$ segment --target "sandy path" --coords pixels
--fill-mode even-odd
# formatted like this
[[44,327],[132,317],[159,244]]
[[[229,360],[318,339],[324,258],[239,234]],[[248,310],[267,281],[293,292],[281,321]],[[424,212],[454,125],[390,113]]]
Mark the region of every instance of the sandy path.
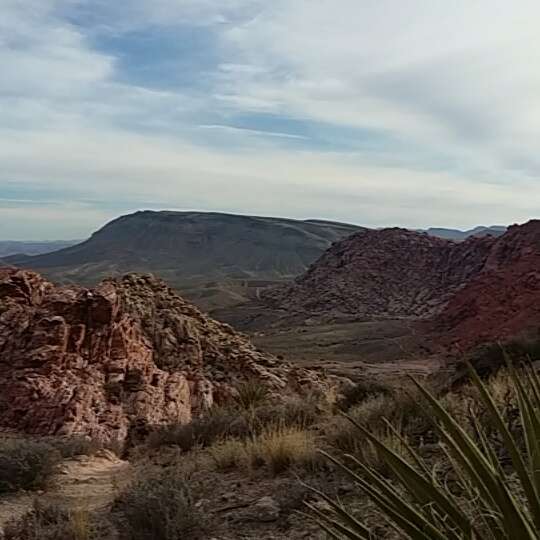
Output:
[[8,520],[19,517],[31,508],[34,497],[43,502],[49,501],[58,503],[69,508],[94,510],[105,507],[111,503],[120,489],[124,488],[130,477],[130,467],[128,462],[119,459],[111,453],[106,451],[92,457],[82,456],[64,461],[60,466],[58,472],[53,480],[51,489],[45,493],[39,492],[32,494],[25,493],[7,497],[0,498],[0,530]]

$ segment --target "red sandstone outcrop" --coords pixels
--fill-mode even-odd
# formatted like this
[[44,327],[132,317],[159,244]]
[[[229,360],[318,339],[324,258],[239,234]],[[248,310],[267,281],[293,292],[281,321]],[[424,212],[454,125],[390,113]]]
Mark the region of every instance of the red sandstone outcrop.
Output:
[[492,237],[474,238],[458,243],[399,228],[368,230],[353,235],[335,244],[299,278],[290,286],[274,290],[266,296],[265,300],[291,312],[302,312],[312,317],[338,318],[349,315],[364,318],[391,317],[426,318],[440,312],[451,297],[458,290],[483,268],[495,241]]
[[118,280],[107,280],[92,290],[76,287],[56,288],[35,273],[8,268],[0,268],[0,429],[47,435],[82,433],[108,441],[125,441],[131,429],[171,422],[188,422],[193,415],[233,395],[238,382],[253,377],[276,393],[288,389],[314,388],[318,383],[313,373],[278,362],[274,357],[259,352],[244,338],[227,325],[212,320],[178,296],[162,282],[150,276],[130,275]]
[[440,341],[458,350],[466,350],[481,343],[503,341],[521,335],[540,334],[540,220],[533,220],[523,225],[510,227],[507,233],[495,242],[482,269],[467,285],[454,295],[444,310],[434,321],[434,328],[440,335]]

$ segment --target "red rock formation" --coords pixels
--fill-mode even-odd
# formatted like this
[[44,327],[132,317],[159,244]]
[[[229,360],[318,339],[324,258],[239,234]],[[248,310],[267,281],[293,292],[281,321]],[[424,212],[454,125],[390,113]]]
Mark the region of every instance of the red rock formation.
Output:
[[446,345],[451,345],[456,350],[466,350],[481,343],[503,341],[521,334],[540,332],[540,220],[533,220],[523,225],[510,227],[507,233],[495,242],[483,268],[472,280],[451,299],[446,308],[434,321],[434,328],[440,335],[440,341]]
[[[520,226],[513,226],[501,237],[470,238],[463,242],[457,243],[397,228],[361,232],[335,244],[302,276],[289,286],[274,290],[264,300],[287,311],[291,319],[338,320],[344,317],[366,318],[407,318],[424,322],[415,325],[416,332],[429,334],[435,344],[454,351],[465,351],[479,344],[507,340],[520,334],[540,332],[540,220],[534,220]],[[286,315],[279,322],[288,321]]]
[[65,434],[82,433],[108,441],[125,441],[131,428],[170,422],[188,422],[193,415],[234,394],[234,385],[247,378],[257,378],[272,391],[282,391],[286,387],[317,384],[312,373],[280,363],[271,356],[259,352],[243,337],[234,332],[231,327],[212,320],[184,301],[163,283],[150,276],[128,275],[121,279],[106,281],[93,290],[74,287],[56,288],[33,272],[2,268],[0,275],[0,429],[14,429],[36,434]]
[[440,311],[455,292],[482,269],[495,240],[491,237],[474,238],[458,243],[403,229],[394,228],[381,230],[367,230],[353,235],[335,244],[302,276],[291,286],[274,291],[266,300],[293,312],[304,312],[309,316],[338,317],[346,315],[369,318],[380,317],[405,317],[410,318],[429,317]]

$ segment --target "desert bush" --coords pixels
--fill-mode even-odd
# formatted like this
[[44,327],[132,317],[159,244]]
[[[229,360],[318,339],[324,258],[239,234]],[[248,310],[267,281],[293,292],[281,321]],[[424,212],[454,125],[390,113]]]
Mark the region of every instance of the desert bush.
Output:
[[249,428],[251,436],[261,433],[269,426],[273,426],[277,424],[287,427],[292,427],[307,428],[319,421],[324,413],[317,396],[307,396],[286,398],[279,403],[270,403],[259,406],[248,411],[244,411],[242,415]]
[[42,441],[45,442],[57,450],[63,458],[70,458],[82,455],[86,455],[90,456],[94,455],[103,448],[103,445],[95,439],[81,435],[74,435],[67,437],[48,437]]
[[61,454],[56,449],[46,442],[38,442],[26,439],[9,439],[0,441],[0,493],[15,491],[22,489],[28,490],[45,488],[61,458]]
[[[350,418],[360,434],[376,447],[392,474],[393,485],[370,466],[353,457],[348,458],[362,473],[355,473],[347,464],[327,455],[344,472],[352,478],[363,492],[369,496],[382,515],[382,519],[390,520],[403,537],[412,539],[489,540],[501,539],[540,540],[540,482],[538,474],[540,467],[540,377],[531,369],[520,375],[510,366],[511,379],[518,401],[524,450],[520,449],[489,389],[470,365],[471,380],[478,393],[480,405],[485,409],[503,444],[509,457],[508,463],[501,463],[494,445],[481,425],[476,421],[477,441],[472,438],[457,419],[452,416],[432,393],[418,384],[418,388],[434,419],[434,426],[438,433],[448,459],[447,463],[458,482],[459,490],[451,490],[412,447],[408,447],[411,464],[362,425]],[[318,491],[330,507],[327,513],[308,503],[319,523],[333,538],[372,539],[373,531],[335,500]]]
[[337,407],[343,411],[347,411],[352,407],[360,404],[370,398],[381,396],[390,396],[393,392],[391,387],[379,381],[373,380],[362,380],[342,390],[341,395],[337,402]]
[[238,468],[247,463],[247,458],[246,443],[237,439],[225,439],[227,440],[220,441],[209,448],[208,452],[217,470],[223,471]]
[[[433,438],[431,422],[420,400],[417,392],[411,389],[407,391],[399,391],[392,394],[384,394],[370,397],[349,409],[348,416],[374,433],[383,434],[387,432],[387,421],[399,431],[416,443],[425,442]],[[330,417],[319,427],[327,443],[343,452],[357,454],[365,451],[365,441],[358,438],[358,431],[345,417],[340,415]]]
[[292,467],[300,467],[308,469],[316,469],[321,463],[317,450],[317,442],[315,436],[312,432],[296,427],[286,427],[275,425],[266,428],[264,432],[259,435],[246,445],[247,452],[251,463],[254,467],[267,466],[273,475],[279,474]]
[[119,496],[114,506],[121,538],[127,540],[186,540],[206,538],[206,525],[209,519],[195,504],[186,476],[180,470],[170,469],[161,469],[148,472],[139,477]]
[[95,519],[86,510],[75,510],[69,511],[60,506],[53,504],[45,504],[35,501],[32,509],[20,518],[12,520],[5,525],[3,536],[0,536],[3,540],[104,540],[112,537],[112,530],[108,521],[101,516],[99,520]]
[[237,393],[235,400],[241,409],[248,410],[264,403],[268,398],[269,393],[267,387],[259,380],[252,378],[240,383],[236,388]]
[[150,434],[148,441],[149,446],[155,448],[162,446],[177,446],[182,450],[187,452],[197,447],[208,447],[218,440],[228,437],[246,437],[251,433],[246,418],[233,409],[216,407],[203,416],[194,419],[188,424],[173,424],[160,427]]

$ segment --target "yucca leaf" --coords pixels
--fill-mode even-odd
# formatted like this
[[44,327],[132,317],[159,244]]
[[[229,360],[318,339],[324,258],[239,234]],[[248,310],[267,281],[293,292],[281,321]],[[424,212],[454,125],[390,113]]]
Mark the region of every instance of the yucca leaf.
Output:
[[374,444],[383,457],[385,461],[402,484],[408,487],[411,493],[422,505],[432,501],[437,505],[441,512],[448,515],[454,523],[465,535],[471,535],[471,526],[465,514],[458,509],[452,501],[447,498],[443,491],[433,484],[432,481],[419,473],[406,461],[398,454],[387,447],[360,424],[350,417],[346,417],[362,432],[364,436]]
[[341,518],[350,528],[353,533],[369,534],[369,530],[361,523],[349,512],[341,505],[335,501],[319,490],[311,487],[309,489],[315,493],[323,499],[323,500],[329,504],[333,512]]
[[[318,517],[302,512],[297,512],[301,515],[305,515],[309,519],[316,522],[323,530],[335,540],[343,540],[344,537],[338,534],[335,530],[342,526],[338,521],[330,517],[322,512],[313,505],[307,502],[303,504],[313,512]],[[375,540],[373,536],[363,536],[359,533],[351,537],[350,536],[346,537],[353,540]]]
[[[520,451],[514,438],[510,432],[500,412],[485,385],[476,372],[472,365],[468,363],[468,368],[473,382],[480,392],[482,400],[503,439],[505,447],[511,458],[513,467],[519,478],[528,501],[535,524],[537,530],[540,530],[540,502],[539,495]],[[522,416],[522,425],[526,441],[529,439],[532,428],[533,419],[529,418],[526,422],[525,417],[530,416],[529,412],[531,408],[530,402],[519,376],[511,362],[507,359],[508,369],[512,380],[517,392],[520,403],[520,412]]]
[[[360,467],[372,484],[376,486],[378,490],[375,496],[371,495],[373,501],[388,514],[394,516],[397,512],[405,521],[399,526],[413,527],[417,530],[416,534],[428,535],[427,537],[431,539],[449,540],[453,539],[460,540],[459,536],[452,533],[452,529],[439,530],[428,518],[423,512],[424,506],[417,507],[407,501],[395,491],[395,487],[375,471],[363,464],[355,456],[349,455],[347,457]],[[369,486],[365,490],[368,492],[373,489],[365,480],[360,479],[360,484]],[[413,486],[408,486],[411,494],[415,491]],[[351,471],[347,467],[343,465],[344,470]],[[358,482],[359,476],[353,473]]]

